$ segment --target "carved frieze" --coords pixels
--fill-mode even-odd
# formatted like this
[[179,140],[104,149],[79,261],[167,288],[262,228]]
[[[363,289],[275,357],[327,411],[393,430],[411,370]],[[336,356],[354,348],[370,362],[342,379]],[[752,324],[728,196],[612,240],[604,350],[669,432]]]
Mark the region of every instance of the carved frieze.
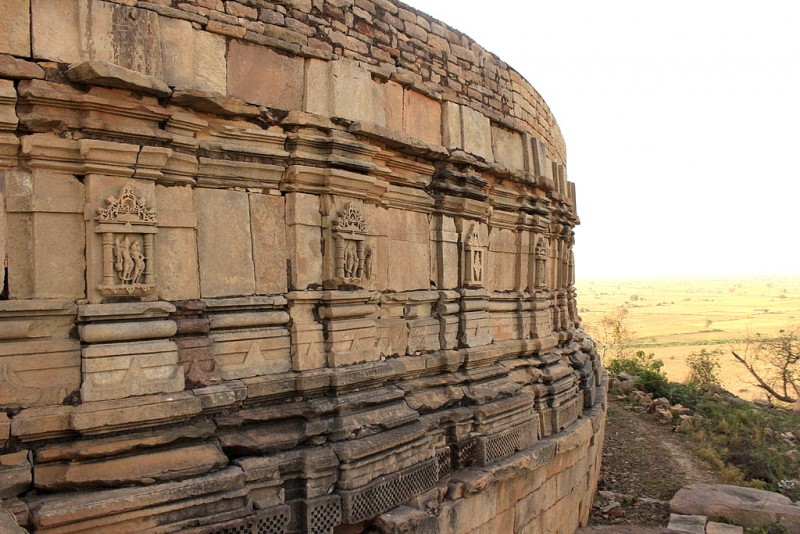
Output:
[[146,200],[137,197],[132,186],[126,185],[121,188],[119,197],[109,197],[106,201],[108,206],[97,210],[96,225],[95,232],[102,235],[102,283],[96,288],[101,295],[111,297],[123,296],[140,297],[152,294],[155,290],[154,265],[154,237],[158,230],[155,210],[146,206]]

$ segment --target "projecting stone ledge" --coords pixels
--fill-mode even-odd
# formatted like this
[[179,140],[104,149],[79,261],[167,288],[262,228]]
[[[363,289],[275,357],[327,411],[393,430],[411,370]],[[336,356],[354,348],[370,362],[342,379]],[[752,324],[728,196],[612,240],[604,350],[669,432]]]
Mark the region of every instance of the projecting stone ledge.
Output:
[[79,83],[139,91],[161,97],[170,96],[171,88],[164,82],[155,77],[146,75],[104,61],[92,60],[71,66],[66,72],[66,76],[73,81]]

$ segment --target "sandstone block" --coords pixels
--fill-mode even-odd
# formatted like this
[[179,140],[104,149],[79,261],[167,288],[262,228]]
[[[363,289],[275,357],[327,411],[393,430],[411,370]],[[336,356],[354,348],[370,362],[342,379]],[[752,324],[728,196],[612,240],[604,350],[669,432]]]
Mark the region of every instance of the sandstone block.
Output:
[[670,519],[668,527],[670,531],[672,531],[689,534],[706,534],[706,527],[707,519],[705,516],[697,515],[681,515],[672,513]]
[[198,111],[218,114],[228,116],[238,116],[253,117],[258,116],[260,112],[257,107],[249,105],[234,97],[229,97],[217,92],[192,89],[190,88],[176,88],[173,93],[171,102],[176,105],[188,107]]
[[159,20],[158,14],[152,11],[95,0],[76,2],[72,0],[32,0],[33,54],[35,58],[71,63],[93,60],[105,61],[147,75],[161,78],[163,74],[158,26]]
[[227,458],[215,443],[202,444],[166,449],[147,450],[129,456],[107,458],[98,461],[78,462],[61,462],[37,464],[34,470],[36,487],[50,491],[62,489],[99,486],[117,486],[126,484],[149,483],[200,475],[227,465]]
[[710,521],[706,524],[706,534],[744,534],[744,529],[740,526],[721,523]]
[[382,126],[386,126],[385,94],[382,85],[372,80],[371,74],[353,62],[344,60],[325,62],[317,60],[309,60],[306,71],[305,86],[305,111],[325,116],[339,117],[351,120],[372,122]]
[[7,414],[3,411],[0,415],[0,448],[4,448],[10,435],[11,424]]
[[519,133],[492,125],[491,130],[494,160],[510,169],[514,171],[521,172],[525,171],[525,166],[523,144],[523,138]]
[[[429,243],[430,229],[427,214],[403,210],[389,209],[388,217],[392,222],[389,228],[389,288],[397,291],[425,288],[429,287]],[[411,261],[393,261],[400,258],[406,258]]]
[[286,261],[288,256],[284,214],[285,206],[285,197],[261,194],[250,194],[249,199],[251,226],[253,241],[253,252],[256,283],[256,292],[263,294],[279,293],[287,291],[287,274]]
[[184,389],[184,375],[178,364],[177,346],[172,341],[141,341],[141,342],[86,345],[82,350],[83,370],[83,383],[81,389],[81,393],[83,401],[94,401],[125,398],[130,396],[179,391]]
[[461,119],[461,108],[457,103],[446,101],[442,105],[442,144],[449,149],[456,149],[463,148],[462,124]]
[[60,404],[69,395],[80,386],[80,345],[77,340],[59,339],[23,341],[0,343],[0,352],[4,353],[0,361],[0,407],[24,407]]
[[30,487],[32,480],[31,466],[28,457],[28,450],[23,450],[18,452],[0,455],[0,498],[8,498],[15,497],[28,490]]
[[[85,201],[84,185],[75,176],[57,172],[43,171],[28,172],[20,171],[6,172],[9,243],[8,241],[8,267],[9,287],[11,298],[80,298],[85,296],[85,282],[83,268],[85,264],[85,225],[82,214]],[[45,261],[45,257],[58,259],[58,261]]]
[[35,63],[16,58],[10,55],[0,54],[0,77],[5,77],[17,79],[44,79],[44,70]]
[[492,141],[490,120],[478,111],[466,106],[461,106],[462,136],[464,150],[488,161],[493,161]]
[[195,79],[193,86],[202,91],[211,91],[224,94],[226,90],[227,64],[225,57],[226,49],[226,40],[224,36],[198,30],[195,34],[195,63],[194,67]]
[[28,534],[27,530],[19,526],[19,524],[13,513],[9,510],[5,508],[0,508],[0,532],[3,532],[7,534]]
[[255,292],[255,272],[254,268],[249,204],[247,193],[233,191],[196,188],[194,192],[198,221],[198,249],[201,295],[206,298],[230,295],[249,295]]
[[[75,494],[53,501],[43,499],[31,502],[31,518],[33,525],[40,529],[44,528],[67,527],[74,529],[92,529],[92,522],[84,526],[71,524],[105,518],[119,521],[116,515],[148,508],[155,509],[162,504],[175,503],[193,497],[225,492],[241,486],[244,482],[244,475],[239,467],[229,467],[217,472],[176,482],[167,482],[139,488],[123,488]],[[194,503],[187,503],[182,506],[190,506]],[[95,530],[99,526],[94,524]]]
[[210,421],[201,421],[196,423],[180,425],[136,432],[128,432],[123,435],[90,439],[77,440],[63,443],[52,443],[35,450],[35,459],[37,464],[62,461],[84,461],[126,454],[136,450],[167,446],[185,440],[203,440],[211,436],[215,430],[215,425]]
[[297,289],[306,289],[309,285],[322,283],[322,269],[323,265],[321,243],[321,220],[318,196],[301,193],[288,193],[286,197],[287,244],[289,252],[290,287]]
[[246,44],[239,41],[232,41],[229,47],[227,58],[227,82],[228,94],[242,99],[247,102],[285,110],[293,110],[300,109],[303,101],[304,67],[304,58],[282,55],[266,47]]
[[156,184],[156,200],[159,207],[159,233],[155,245],[157,261],[155,266],[160,298],[170,301],[196,299],[200,297],[197,242],[196,232],[197,224],[197,216],[194,211],[194,199],[191,187],[166,187]]
[[398,83],[393,81],[389,81],[383,85],[386,110],[386,128],[399,132],[404,131],[404,91],[403,86]]
[[29,57],[31,52],[30,37],[30,0],[4,0],[0,5],[2,8],[3,16],[0,20],[0,53],[9,54],[24,57]]
[[[183,421],[199,414],[201,410],[201,402],[189,392],[181,392],[96,402],[86,402],[68,412],[70,427],[85,435],[113,432],[141,427],[147,427],[159,424],[167,424],[177,421]],[[31,430],[27,427],[36,422],[36,418],[31,418],[26,426],[19,425],[18,431]],[[16,417],[12,425],[12,433],[15,432]],[[53,427],[57,421],[52,422]]]
[[789,498],[779,494],[762,490],[717,484],[691,484],[680,489],[670,502],[670,510],[675,514],[707,516],[711,520],[724,520],[748,528],[756,528],[779,523],[791,531],[800,531],[800,507],[794,505]]
[[291,362],[289,332],[284,328],[257,328],[253,329],[239,329],[231,331],[211,332],[214,340],[215,358],[220,366],[223,380],[227,380],[279,373],[290,371],[292,366]]
[[72,81],[89,85],[96,85],[126,89],[134,91],[139,91],[161,97],[168,96],[171,92],[169,86],[158,78],[142,74],[104,61],[90,60],[72,66],[64,73]]
[[442,144],[442,108],[440,102],[410,89],[404,92],[403,121],[403,131],[408,134],[421,139],[426,142],[437,145]]

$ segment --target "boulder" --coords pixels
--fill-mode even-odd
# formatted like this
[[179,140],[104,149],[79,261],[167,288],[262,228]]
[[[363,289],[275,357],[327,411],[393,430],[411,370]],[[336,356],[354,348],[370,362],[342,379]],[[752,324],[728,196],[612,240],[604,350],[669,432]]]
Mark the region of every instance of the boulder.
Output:
[[713,520],[729,522],[748,528],[761,528],[780,525],[788,532],[800,532],[800,506],[794,505],[790,499],[780,494],[767,491],[728,485],[698,484],[691,484],[679,490],[670,502],[670,510],[674,513],[689,515],[704,515]]

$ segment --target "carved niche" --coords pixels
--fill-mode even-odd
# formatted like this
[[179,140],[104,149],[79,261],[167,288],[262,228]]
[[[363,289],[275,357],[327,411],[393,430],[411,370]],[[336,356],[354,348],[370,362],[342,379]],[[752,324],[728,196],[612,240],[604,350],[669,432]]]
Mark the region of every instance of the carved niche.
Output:
[[534,253],[535,269],[535,277],[534,284],[536,289],[545,289],[547,285],[546,272],[546,265],[548,253],[548,247],[545,239],[540,237],[536,244]]
[[97,210],[95,233],[102,234],[102,267],[103,279],[97,290],[101,295],[111,297],[128,296],[143,297],[151,294],[155,291],[154,267],[154,236],[158,232],[155,210],[147,207],[145,200],[137,197],[132,186],[124,185],[118,196],[106,198],[107,207]]
[[469,233],[464,243],[464,286],[481,287],[484,285],[486,261],[486,256],[488,248],[486,241],[481,235],[479,225],[473,224]]
[[362,212],[362,207],[360,203],[348,202],[330,227],[334,244],[334,281],[338,284],[358,284],[372,276],[374,256],[372,248],[367,243],[367,234],[368,226]]

